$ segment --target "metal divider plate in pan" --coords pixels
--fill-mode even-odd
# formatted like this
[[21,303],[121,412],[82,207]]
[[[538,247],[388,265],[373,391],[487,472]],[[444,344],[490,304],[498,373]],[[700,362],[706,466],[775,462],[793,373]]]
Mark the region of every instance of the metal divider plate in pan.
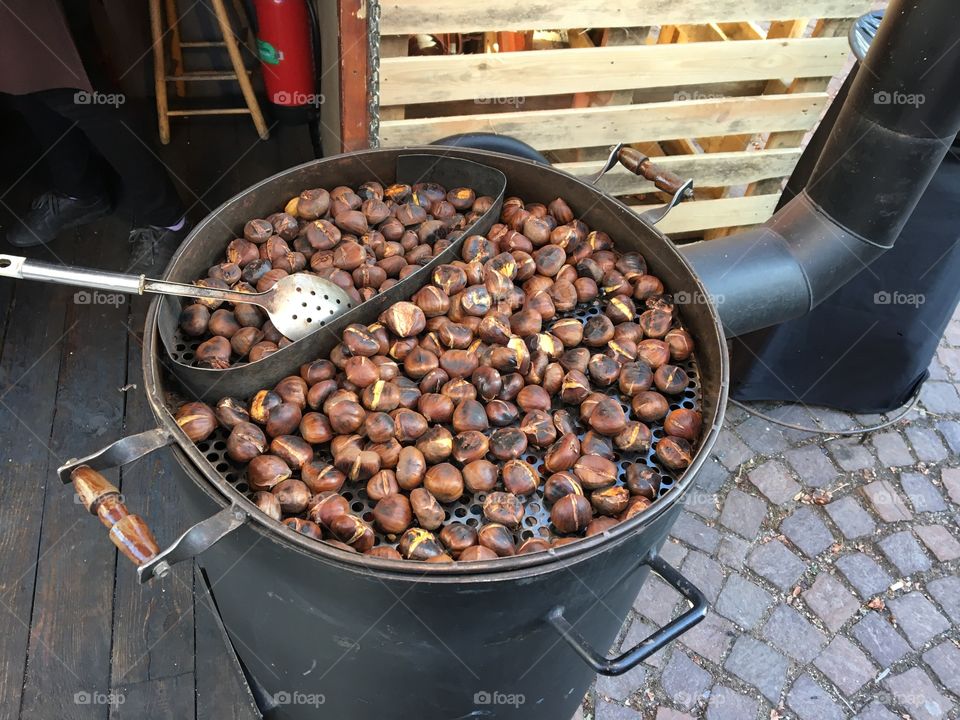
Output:
[[478,196],[487,195],[495,198],[492,207],[465,230],[462,236],[421,268],[386,291],[340,315],[316,332],[254,363],[245,363],[221,371],[191,366],[189,360],[200,341],[183,335],[179,330],[180,302],[175,298],[162,298],[157,325],[166,351],[165,365],[191,396],[211,402],[225,396],[247,396],[259,388],[272,385],[305,362],[328,355],[347,325],[358,322],[366,324],[372,323],[387,306],[408,298],[428,282],[435,267],[459,258],[463,240],[470,235],[487,233],[499,217],[507,182],[501,171],[472,161],[438,154],[418,153],[399,156],[393,168],[360,156],[340,156],[299,166],[267,179],[229,200],[203,220],[189,236],[173,259],[165,278],[187,283],[205,275],[208,268],[220,259],[229,240],[240,235],[245,222],[253,217],[270,215],[304,188],[359,184],[373,178],[384,184],[434,182],[448,188],[463,186],[472,188]]

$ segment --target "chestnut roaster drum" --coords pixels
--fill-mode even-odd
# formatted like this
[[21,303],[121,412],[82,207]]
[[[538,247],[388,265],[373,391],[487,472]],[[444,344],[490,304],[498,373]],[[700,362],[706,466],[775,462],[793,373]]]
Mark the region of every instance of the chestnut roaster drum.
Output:
[[[543,552],[479,562],[424,565],[351,553],[305,537],[256,510],[229,469],[221,440],[194,445],[181,431],[171,415],[179,400],[195,398],[196,385],[176,379],[180,365],[168,357],[160,334],[166,311],[163,301],[151,304],[144,336],[144,385],[159,427],[63,467],[62,478],[80,463],[98,469],[124,463],[169,444],[182,470],[170,492],[178,494],[187,509],[183,527],[197,523],[160,555],[137,568],[142,582],[166,572],[171,564],[196,556],[207,575],[223,622],[268,718],[514,718],[561,720],[572,716],[597,672],[614,675],[628,671],[701,620],[707,609],[702,594],[659,557],[658,552],[680,510],[680,502],[717,437],[726,400],[728,370],[722,329],[712,304],[704,302],[679,305],[680,318],[697,343],[694,389],[705,423],[696,456],[677,482],[665,477],[659,499],[643,512],[601,534]],[[670,241],[645,220],[589,184],[547,166],[503,154],[460,148],[443,148],[444,162],[467,161],[501,172],[506,178],[506,193],[545,204],[560,196],[590,228],[607,232],[620,252],[639,251],[670,293],[705,299],[707,292]],[[400,157],[421,153],[439,154],[438,147],[366,151],[314,161],[282,172],[228,201],[195,229],[172,259],[165,278],[186,281],[201,274],[224,245],[224,224],[239,226],[254,213],[282,204],[298,188],[338,185],[362,176],[393,183]],[[647,575],[652,570],[685,596],[691,605],[683,615],[619,655],[607,656]],[[226,378],[232,395],[247,396],[292,372],[309,356],[256,371],[257,362]],[[325,358],[332,341],[321,331],[294,345]],[[371,300],[352,311],[352,321],[373,322],[383,307]],[[203,400],[214,401],[225,393],[212,381]]]

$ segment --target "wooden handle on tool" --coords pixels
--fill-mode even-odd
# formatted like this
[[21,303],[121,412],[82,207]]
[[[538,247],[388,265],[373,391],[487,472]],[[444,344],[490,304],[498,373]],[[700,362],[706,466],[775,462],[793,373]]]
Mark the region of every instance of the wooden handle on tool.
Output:
[[138,566],[155,557],[161,551],[145,521],[137,515],[130,514],[120,497],[119,490],[101,474],[88,466],[82,465],[71,471],[71,478],[78,496],[86,509],[92,514],[96,515],[109,530],[109,537],[122,554]]
[[679,191],[685,182],[681,177],[655,164],[644,154],[632,147],[625,146],[619,150],[618,157],[619,162],[630,171],[652,182],[658,189],[671,195]]

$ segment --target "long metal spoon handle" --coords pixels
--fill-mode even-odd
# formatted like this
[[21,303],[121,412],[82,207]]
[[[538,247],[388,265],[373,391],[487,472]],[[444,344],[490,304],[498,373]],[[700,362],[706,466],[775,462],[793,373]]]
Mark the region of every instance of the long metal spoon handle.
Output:
[[142,275],[130,275],[56,264],[33,260],[18,256],[0,254],[0,276],[31,280],[124,293],[139,294],[146,292],[201,298],[208,298],[240,303],[264,304],[258,295],[158,280],[149,279]]

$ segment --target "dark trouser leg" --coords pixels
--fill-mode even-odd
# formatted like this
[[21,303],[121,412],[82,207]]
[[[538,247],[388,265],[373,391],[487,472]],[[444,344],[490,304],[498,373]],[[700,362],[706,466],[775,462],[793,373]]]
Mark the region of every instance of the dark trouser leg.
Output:
[[138,133],[138,129],[121,104],[110,105],[95,101],[101,95],[86,103],[76,101],[77,91],[70,89],[57,89],[36,93],[32,95],[55,113],[66,119],[68,125],[74,122],[95,150],[110,165],[120,178],[121,192],[121,206],[131,214],[134,225],[170,226],[178,222],[184,213],[184,208],[165,168]]
[[92,150],[88,139],[74,121],[67,118],[51,109],[37,93],[10,97],[15,108],[24,116],[45,153],[43,160],[49,172],[52,189],[61,194],[76,198],[89,198],[107,194],[107,184],[104,176],[102,163]]

